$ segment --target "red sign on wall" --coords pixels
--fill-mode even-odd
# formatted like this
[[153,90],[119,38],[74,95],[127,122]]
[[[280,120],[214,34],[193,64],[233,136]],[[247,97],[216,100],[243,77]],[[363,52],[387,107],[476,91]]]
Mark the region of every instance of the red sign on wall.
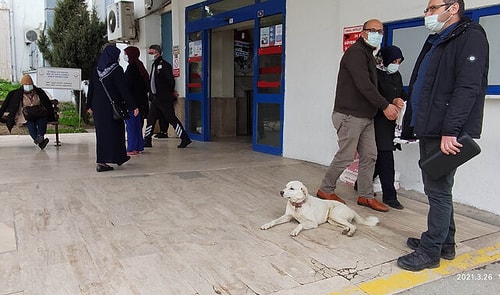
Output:
[[360,36],[363,29],[363,25],[356,25],[358,26],[345,27],[343,31],[343,51],[345,52],[350,46],[356,42],[356,41]]

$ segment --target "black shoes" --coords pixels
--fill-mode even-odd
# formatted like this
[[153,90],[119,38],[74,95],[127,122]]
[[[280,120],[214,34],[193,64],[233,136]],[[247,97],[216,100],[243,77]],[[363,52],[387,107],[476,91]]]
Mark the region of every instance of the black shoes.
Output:
[[188,146],[192,141],[188,138],[189,139],[183,139],[179,145],[176,147],[180,148],[184,148]]
[[417,250],[411,253],[404,256],[399,257],[397,261],[398,266],[405,270],[414,271],[419,271],[428,268],[436,268],[440,266],[440,257],[433,258],[426,254]]
[[47,145],[49,141],[49,140],[50,139],[46,138],[42,140],[38,145],[41,150],[43,150]]
[[163,132],[160,132],[156,134],[155,133],[154,137],[160,139],[164,138],[168,138],[168,137],[167,133]]
[[144,147],[151,148],[152,146],[152,142],[150,136],[149,138],[145,138],[144,141]]
[[114,168],[106,164],[100,163],[98,163],[96,167],[96,171],[98,172],[102,172],[114,170]]
[[127,155],[123,162],[117,163],[118,166],[120,166],[129,160],[130,160],[131,157],[128,155]]
[[[452,260],[454,259],[456,254],[455,249],[455,245],[453,244],[444,244],[441,249],[440,257],[447,260]],[[411,238],[411,237],[407,239],[407,245],[410,249],[415,250],[419,249],[418,248],[420,243],[420,239],[416,238]]]
[[404,206],[397,200],[390,200],[386,201],[383,201],[383,203],[393,208],[400,210],[404,209]]

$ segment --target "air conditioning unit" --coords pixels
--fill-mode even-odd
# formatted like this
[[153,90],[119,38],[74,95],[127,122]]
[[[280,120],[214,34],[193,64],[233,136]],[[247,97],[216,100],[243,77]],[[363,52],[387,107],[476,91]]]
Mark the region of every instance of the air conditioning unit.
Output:
[[107,6],[107,24],[108,40],[111,41],[128,40],[132,40],[136,38],[135,28],[134,21],[134,2],[120,1]]
[[41,32],[39,29],[30,29],[25,31],[24,36],[25,42],[26,44],[30,44],[37,41],[39,39]]

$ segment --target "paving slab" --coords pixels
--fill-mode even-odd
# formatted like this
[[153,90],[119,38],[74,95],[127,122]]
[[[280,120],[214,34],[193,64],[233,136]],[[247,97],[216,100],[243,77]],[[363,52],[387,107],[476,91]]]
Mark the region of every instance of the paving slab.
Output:
[[[95,172],[95,134],[61,134],[61,147],[50,145],[41,152],[26,135],[0,136],[0,162],[4,171],[0,180],[0,247],[5,240],[9,250],[0,253],[0,294],[306,294],[387,294],[396,293],[485,265],[500,261],[500,232],[498,226],[481,220],[472,214],[457,214],[457,258],[453,261],[442,261],[440,268],[414,273],[403,271],[396,266],[396,258],[411,251],[405,245],[407,236],[418,236],[425,228],[428,205],[411,192],[400,191],[400,200],[406,208],[382,213],[356,205],[356,193],[350,186],[339,184],[338,193],[358,214],[377,216],[381,221],[377,227],[359,226],[353,238],[342,235],[338,226],[326,224],[292,238],[289,234],[296,224],[292,222],[263,231],[261,225],[283,214],[286,202],[278,193],[289,180],[301,180],[314,194],[326,170],[325,166],[252,151],[250,140],[246,137],[217,140],[213,142],[194,142],[186,149],[176,149],[179,139],[153,140],[153,147],[112,171],[100,173]],[[14,234],[15,248],[10,237]]]

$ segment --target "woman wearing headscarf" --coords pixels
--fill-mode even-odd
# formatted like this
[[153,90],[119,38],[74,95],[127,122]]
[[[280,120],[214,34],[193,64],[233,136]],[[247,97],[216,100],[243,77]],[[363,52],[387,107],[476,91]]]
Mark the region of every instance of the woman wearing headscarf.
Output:
[[89,113],[93,114],[96,136],[96,147],[97,161],[96,172],[103,172],[115,169],[107,164],[110,163],[121,165],[131,158],[126,154],[125,141],[125,129],[123,120],[113,120],[113,109],[107,94],[115,101],[125,101],[129,109],[134,109],[133,115],[137,116],[139,111],[127,88],[124,85],[125,76],[122,68],[118,63],[120,51],[115,45],[107,45],[99,57],[97,64],[97,68],[91,73],[88,92],[86,106]]
[[[44,137],[47,129],[47,121],[56,121],[54,110],[49,98],[43,89],[35,86],[30,75],[26,74],[21,78],[21,87],[10,92],[8,94],[0,109],[0,118],[6,112],[10,113],[5,120],[10,133],[14,125],[21,126],[25,125],[35,144],[42,150],[47,146],[49,139]],[[36,106],[41,104],[47,111],[47,115],[34,119],[27,120],[23,114],[23,108],[27,106]]]
[[134,155],[143,151],[144,149],[144,141],[142,131],[144,119],[147,117],[148,104],[148,100],[147,96],[149,84],[149,75],[143,63],[139,60],[140,52],[138,48],[133,46],[128,46],[124,51],[124,59],[129,63],[125,72],[125,82],[131,95],[139,109],[140,116],[134,116],[131,114],[130,118],[126,120],[127,144],[127,155]]
[[[397,198],[397,193],[394,184],[395,178],[394,159],[393,150],[395,149],[394,138],[396,124],[395,120],[388,120],[380,110],[374,118],[375,135],[377,148],[377,158],[375,168],[374,177],[379,176],[381,184],[383,197],[383,202],[393,208],[400,210],[404,208]],[[380,53],[381,62],[377,67],[378,88],[381,95],[385,97],[388,102],[397,106],[401,109],[404,105],[404,99],[406,99],[406,95],[403,89],[402,77],[398,70],[400,65],[404,59],[402,52],[398,46],[389,46],[381,48]]]

